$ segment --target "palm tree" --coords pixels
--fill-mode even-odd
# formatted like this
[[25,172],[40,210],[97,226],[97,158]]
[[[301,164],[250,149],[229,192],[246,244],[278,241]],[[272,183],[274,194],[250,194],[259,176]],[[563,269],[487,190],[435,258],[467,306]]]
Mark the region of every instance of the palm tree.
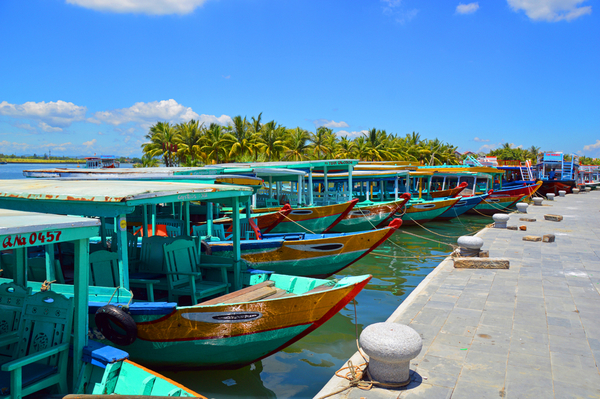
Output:
[[387,143],[387,134],[384,129],[383,131],[373,128],[366,133],[363,133],[366,139],[367,145],[369,149],[370,156],[372,161],[378,160],[382,160],[391,158],[391,153],[386,149]]
[[366,139],[365,136],[360,136],[355,139],[354,143],[355,147],[355,153],[358,159],[363,160],[365,161],[369,159],[370,153],[370,149]]
[[166,167],[176,166],[176,158],[174,155],[177,151],[177,147],[176,143],[178,139],[178,133],[176,129],[167,122],[157,122],[156,124],[150,127],[149,131],[144,137],[150,141],[143,144],[142,145],[144,153],[149,154],[150,157],[161,156]]
[[269,163],[275,158],[278,159],[281,153],[289,149],[285,145],[284,135],[285,131],[285,128],[277,125],[275,121],[270,121],[262,126],[260,138],[261,141],[259,145],[262,150],[268,158]]
[[306,154],[309,147],[307,143],[309,136],[308,132],[298,126],[297,128],[289,132],[288,138],[285,144],[287,148],[287,151],[285,151],[285,159],[289,160],[298,161],[302,161],[308,159],[307,154]]
[[[226,133],[221,125],[211,123],[205,135],[205,144],[201,147],[201,151],[205,152],[207,161],[215,160],[215,164],[219,164],[222,159],[226,157],[229,152],[226,148],[231,148],[236,139],[230,133]],[[223,158],[219,157],[223,154]]]
[[251,131],[250,126],[245,117],[242,120],[241,116],[235,116],[233,119],[232,134],[236,141],[232,145],[229,155],[230,158],[235,157],[237,160],[247,154],[253,155],[256,145],[257,135]]
[[182,163],[191,164],[195,164],[202,145],[203,131],[203,124],[200,126],[198,121],[192,119],[185,123],[181,123],[176,126],[177,134],[178,132],[177,141],[178,149],[177,154]]
[[343,136],[340,140],[338,144],[337,150],[335,154],[335,158],[340,159],[350,159],[354,157],[355,150],[356,144],[351,140],[349,140],[347,136]]
[[310,147],[314,152],[313,158],[317,159],[327,159],[327,155],[331,154],[331,149],[328,145],[328,137],[333,134],[332,129],[322,126],[316,129],[316,132],[313,134],[311,133],[309,140],[312,143]]

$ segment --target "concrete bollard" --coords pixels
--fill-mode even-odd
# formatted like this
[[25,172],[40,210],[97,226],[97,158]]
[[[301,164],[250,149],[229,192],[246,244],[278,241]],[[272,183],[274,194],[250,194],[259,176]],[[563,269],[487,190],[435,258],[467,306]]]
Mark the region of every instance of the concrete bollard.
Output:
[[560,197],[565,197],[566,193],[566,191],[564,190],[559,190],[558,192]]
[[410,381],[410,360],[416,357],[420,352],[422,348],[422,341],[421,337],[414,329],[402,324],[386,322],[372,324],[366,327],[361,334],[359,339],[360,344],[364,351],[369,357],[368,371],[372,380],[390,384],[408,384]]
[[546,196],[548,201],[554,201],[555,196],[556,195],[552,193],[548,193]]
[[535,197],[534,199],[533,197],[534,206],[542,206],[543,198],[541,197]]
[[592,190],[591,187],[585,187],[585,191],[586,193],[591,191]]
[[505,228],[507,227],[507,223],[509,219],[509,215],[505,214],[494,214],[493,217],[494,222],[494,227],[497,228]]
[[520,202],[516,204],[517,209],[519,213],[527,213],[528,204],[523,202]]
[[479,253],[484,242],[480,237],[468,236],[462,236],[458,238],[457,243],[459,247],[459,252],[461,257],[475,257],[479,256]]
[[580,190],[577,188],[573,188],[572,191],[573,194],[579,194]]

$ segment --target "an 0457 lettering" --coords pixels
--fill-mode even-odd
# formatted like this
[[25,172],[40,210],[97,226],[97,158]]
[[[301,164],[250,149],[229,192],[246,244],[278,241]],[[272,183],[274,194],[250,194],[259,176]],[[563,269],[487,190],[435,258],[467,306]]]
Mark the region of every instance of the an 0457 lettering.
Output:
[[59,241],[62,231],[49,231],[47,232],[32,233],[28,235],[24,235],[6,236],[2,242],[2,248],[5,249],[19,247],[27,245],[41,245]]

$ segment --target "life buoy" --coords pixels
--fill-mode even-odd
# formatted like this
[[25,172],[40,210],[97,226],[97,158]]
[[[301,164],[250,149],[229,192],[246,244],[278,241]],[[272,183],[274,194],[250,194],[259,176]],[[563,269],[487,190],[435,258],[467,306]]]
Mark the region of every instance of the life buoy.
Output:
[[113,305],[105,305],[97,310],[95,317],[95,323],[102,334],[110,341],[121,346],[126,346],[131,344],[137,339],[137,325],[131,316],[122,309]]

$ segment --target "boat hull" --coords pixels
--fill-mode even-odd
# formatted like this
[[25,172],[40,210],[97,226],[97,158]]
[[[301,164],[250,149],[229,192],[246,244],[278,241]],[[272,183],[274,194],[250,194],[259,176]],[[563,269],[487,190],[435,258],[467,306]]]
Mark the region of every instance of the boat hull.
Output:
[[435,219],[437,220],[449,220],[464,214],[479,204],[489,196],[487,194],[468,197],[463,197],[453,206],[442,214]]
[[411,204],[409,200],[409,206],[406,211],[402,216],[403,225],[406,226],[421,224],[434,219],[441,215],[457,203],[462,197],[455,198],[438,199],[431,201],[422,201]]
[[[381,229],[356,233],[324,234],[317,235],[309,234],[265,234],[263,240],[254,240],[242,241],[241,247],[242,257],[252,268],[272,271],[276,273],[322,278],[327,277],[347,267],[361,258],[383,243],[397,228],[391,227]],[[208,242],[213,255],[228,257],[233,257],[231,242],[216,242]]]
[[[243,367],[268,356],[299,340],[326,322],[356,296],[368,282],[372,276],[347,277],[337,282],[335,286],[328,290],[258,301],[204,306],[175,307],[172,312],[165,315],[155,315],[130,312],[138,327],[138,337],[135,342],[124,348],[130,355],[132,359],[142,364],[159,368],[178,369],[212,369],[216,368],[227,369]],[[278,279],[289,279],[288,285],[301,284],[303,278],[291,276],[277,276]],[[93,317],[90,317],[90,326],[95,327]]]
[[358,201],[356,198],[355,200],[340,204],[315,207],[307,207],[294,209],[269,232],[276,233],[309,232],[316,233],[325,233],[331,229],[349,213]]
[[384,226],[394,215],[401,210],[410,197],[406,196],[400,200],[396,201],[381,203],[374,203],[362,206],[357,205],[339,222],[329,232],[336,233],[365,231]]
[[576,187],[576,180],[542,180],[542,185],[538,191],[541,195],[545,196],[550,193],[552,193],[558,196],[559,191],[563,190],[567,193],[572,193],[572,189]]
[[477,214],[482,215],[491,216],[496,213],[500,213],[508,211],[510,207],[514,205],[525,197],[525,194],[521,194],[517,195],[507,195],[501,196],[497,195],[491,196],[486,199],[482,201],[477,206],[466,212],[469,214]]

